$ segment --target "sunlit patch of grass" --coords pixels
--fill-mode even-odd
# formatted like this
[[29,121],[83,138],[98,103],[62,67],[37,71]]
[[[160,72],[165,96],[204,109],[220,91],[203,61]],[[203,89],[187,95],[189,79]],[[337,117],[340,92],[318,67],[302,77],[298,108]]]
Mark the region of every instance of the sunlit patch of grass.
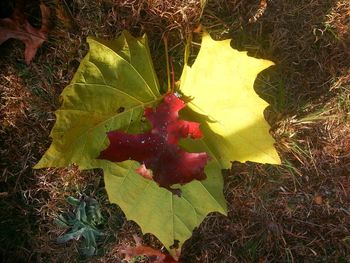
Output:
[[350,84],[349,86],[341,87],[340,86],[340,91],[338,97],[338,101],[337,103],[340,110],[343,114],[343,121],[345,122],[349,120],[350,110]]

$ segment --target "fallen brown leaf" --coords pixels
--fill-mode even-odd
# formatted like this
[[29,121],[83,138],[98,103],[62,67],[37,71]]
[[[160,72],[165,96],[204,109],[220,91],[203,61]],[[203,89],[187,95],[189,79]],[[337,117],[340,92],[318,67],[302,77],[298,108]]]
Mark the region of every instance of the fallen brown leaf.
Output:
[[314,198],[314,200],[315,204],[320,205],[322,205],[323,201],[323,200],[322,196],[318,195],[317,194]]
[[42,45],[43,42],[47,40],[48,24],[48,20],[50,13],[50,9],[41,2],[40,6],[42,17],[42,21],[41,28],[39,29],[33,27],[24,16],[20,9],[18,8],[15,9],[12,17],[8,18],[0,19],[0,44],[11,38],[17,39],[22,41],[25,45],[25,51],[24,55],[26,64],[29,64],[34,57],[36,53],[38,48]]
[[125,258],[124,259],[129,261],[130,260],[134,257],[143,255],[148,257],[151,263],[180,263],[180,261],[175,260],[173,257],[158,250],[151,248],[152,247],[142,245],[141,242],[140,238],[134,235],[134,239],[136,243],[136,246],[132,247],[130,246],[125,248],[119,251],[123,254],[125,254]]

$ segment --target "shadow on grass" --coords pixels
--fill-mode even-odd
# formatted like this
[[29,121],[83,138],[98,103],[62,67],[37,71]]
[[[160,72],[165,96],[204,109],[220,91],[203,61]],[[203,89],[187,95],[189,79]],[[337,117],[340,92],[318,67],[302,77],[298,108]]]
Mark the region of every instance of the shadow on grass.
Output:
[[40,113],[34,108],[37,106],[33,101],[34,95],[27,85],[25,85],[23,79],[14,72],[14,68],[5,63],[0,66],[1,70],[0,79],[0,100],[1,104],[0,111],[0,198],[0,254],[3,262],[28,262],[28,260],[37,260],[33,256],[35,253],[33,248],[36,244],[35,238],[39,230],[39,223],[40,219],[38,210],[40,209],[38,200],[42,198],[44,200],[48,198],[38,189],[36,176],[32,168],[37,158],[39,158],[41,144],[47,136],[48,131],[42,126],[38,125],[38,118],[46,119],[48,117],[46,113]]
[[[346,195],[336,182],[340,180],[334,180],[330,177],[321,181],[317,178],[308,178],[292,175],[283,167],[251,163],[234,163],[230,172],[225,175],[225,197],[228,203],[228,217],[214,213],[209,215],[194,232],[190,240],[186,242],[183,248],[183,262],[193,262],[193,258],[202,259],[196,262],[307,262],[349,262],[350,246],[348,241],[350,234],[350,226],[346,209],[348,201]],[[347,180],[345,176],[342,176],[342,181]]]
[[0,254],[3,262],[27,262],[33,253],[32,248],[33,239],[38,230],[37,226],[38,222],[37,212],[31,201],[27,198],[32,194],[31,189],[36,183],[33,172],[31,168],[32,161],[25,158],[31,157],[30,147],[23,147],[29,142],[24,139],[28,136],[24,134],[18,134],[19,129],[24,129],[19,126],[14,129],[1,130],[0,139],[0,144],[2,145],[1,154],[1,166],[0,191],[2,195],[0,198]]
[[[226,197],[229,203],[230,213],[228,219],[222,216],[210,215],[196,232],[184,250],[184,258],[191,262],[218,262],[226,262],[279,261],[328,261],[343,260],[349,253],[349,248],[344,238],[349,234],[349,220],[345,221],[346,217],[345,196],[338,193],[339,186],[329,178],[322,184],[292,177],[283,170],[266,165],[248,164],[239,164],[234,167],[231,176],[226,177]],[[266,13],[257,23],[251,24],[245,23],[251,15],[250,7],[259,1],[221,1],[207,1],[215,4],[238,3],[238,8],[224,10],[217,7],[214,15],[227,21],[226,36],[235,38],[233,46],[239,49],[248,50],[251,55],[273,60],[277,66],[269,72],[270,77],[266,81],[269,85],[264,85],[267,74],[261,74],[256,83],[256,88],[259,94],[270,102],[274,111],[288,114],[300,110],[307,104],[326,96],[339,74],[349,66],[350,61],[344,51],[344,47],[325,23],[327,14],[336,1],[269,1]],[[38,125],[26,119],[16,121],[16,129],[10,129],[1,133],[1,165],[7,168],[7,172],[2,174],[0,190],[10,194],[0,199],[1,213],[0,217],[1,251],[3,258],[11,260],[16,259],[26,261],[30,258],[33,238],[37,230],[35,225],[38,219],[35,215],[34,208],[18,190],[30,189],[36,182],[30,167],[34,161],[22,172],[23,158],[27,156],[29,149],[24,147],[26,143],[40,140],[36,131],[30,133],[32,138],[26,139],[30,126]],[[326,201],[320,205],[313,203],[313,197],[320,192]],[[28,147],[35,150],[37,155],[42,142]],[[338,205],[337,210],[328,204]],[[42,135],[43,140],[47,140],[48,136]],[[114,21],[113,28],[120,21]]]
[[[316,145],[308,160],[307,168],[297,160],[286,158],[288,152],[282,152],[285,165],[278,166],[250,163],[233,163],[231,171],[225,174],[225,195],[229,208],[229,217],[211,213],[203,222],[183,248],[183,262],[193,262],[194,257],[199,262],[349,262],[350,248],[349,238],[350,229],[348,205],[349,201],[348,161],[334,162],[334,155],[316,159],[314,155],[322,155],[323,149],[314,126],[309,125],[307,138],[300,138],[304,148],[310,139]],[[277,121],[293,115],[304,114],[308,105],[317,105],[337,95],[336,82],[350,69],[350,55],[345,44],[328,23],[331,9],[340,1],[331,0],[305,1],[267,1],[268,5],[265,15],[255,23],[248,25],[248,20],[256,9],[259,1],[219,1],[208,3],[209,7],[203,19],[209,30],[217,39],[234,38],[232,46],[240,50],[248,50],[250,55],[274,61],[277,64],[259,75],[255,84],[256,92],[271,104],[269,120],[273,126]],[[301,130],[295,130],[301,136],[305,136]]]
[[[243,1],[218,1],[212,5],[216,10],[210,9],[210,5],[203,19],[203,24],[212,23],[217,19],[226,22],[210,28],[211,32],[219,38],[233,38],[233,47],[242,50],[247,50],[250,55],[274,61],[277,65],[269,71],[270,76],[268,90],[258,90],[262,96],[270,102],[275,110],[281,112],[288,112],[298,110],[311,102],[330,95],[329,91],[334,85],[337,79],[343,75],[350,66],[350,53],[344,42],[328,22],[332,8],[339,2],[335,0],[299,1],[269,1],[265,14],[255,23],[248,23],[249,18],[253,15],[259,1],[241,0]],[[257,80],[256,87],[265,86]]]

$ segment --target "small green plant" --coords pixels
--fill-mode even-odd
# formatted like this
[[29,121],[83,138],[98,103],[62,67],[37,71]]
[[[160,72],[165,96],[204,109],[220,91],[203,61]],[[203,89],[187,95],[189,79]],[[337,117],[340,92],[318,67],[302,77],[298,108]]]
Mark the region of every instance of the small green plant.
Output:
[[57,243],[65,243],[73,239],[78,240],[84,238],[80,248],[80,253],[84,256],[91,256],[97,254],[97,240],[104,236],[104,234],[97,227],[103,222],[103,218],[101,214],[100,207],[97,201],[93,198],[88,197],[84,195],[79,199],[70,196],[65,200],[69,203],[75,207],[73,212],[69,212],[59,215],[56,220],[56,224],[62,227],[71,229],[63,235],[57,238]]

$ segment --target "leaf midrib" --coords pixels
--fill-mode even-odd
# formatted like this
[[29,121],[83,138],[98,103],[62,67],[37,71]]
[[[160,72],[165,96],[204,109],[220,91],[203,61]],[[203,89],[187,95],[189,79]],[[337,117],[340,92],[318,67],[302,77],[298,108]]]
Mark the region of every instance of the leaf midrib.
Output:
[[[76,147],[71,147],[76,145],[79,141],[81,139],[95,129],[100,126],[112,120],[113,118],[120,117],[120,115],[128,113],[132,113],[136,109],[141,107],[145,109],[146,105],[153,104],[155,103],[163,97],[159,97],[159,98],[131,107],[125,110],[121,113],[114,114],[114,115],[88,128],[82,132],[79,136],[74,138],[73,142],[75,142],[76,143],[72,143],[70,148],[69,149],[69,153],[71,153],[75,150],[76,152]],[[83,145],[83,147],[79,147],[83,151],[85,148],[86,143],[87,139],[85,139],[85,141]],[[64,111],[71,111],[71,109],[60,109],[55,112]],[[79,165],[79,161],[76,161],[76,164]],[[105,130],[104,128],[105,132],[107,132],[106,128]],[[130,121],[128,124],[130,125]],[[80,153],[79,156],[81,156]]]
[[[131,63],[131,53],[130,56],[130,61],[128,61],[126,60],[115,51],[109,47],[102,43],[95,40],[95,39],[91,39],[94,41],[102,45],[108,49],[112,54],[117,56],[117,57],[123,61],[128,65],[130,66],[130,67],[137,75],[146,85],[148,89],[153,96],[155,98],[156,98],[158,94],[157,95],[155,94],[154,93],[152,89],[147,82],[136,69]],[[155,77],[153,73],[155,72],[152,72],[152,78],[156,78]],[[159,90],[160,87],[157,84],[156,88]],[[89,58],[89,62],[91,62],[90,60]],[[129,45],[128,46],[129,48]]]

